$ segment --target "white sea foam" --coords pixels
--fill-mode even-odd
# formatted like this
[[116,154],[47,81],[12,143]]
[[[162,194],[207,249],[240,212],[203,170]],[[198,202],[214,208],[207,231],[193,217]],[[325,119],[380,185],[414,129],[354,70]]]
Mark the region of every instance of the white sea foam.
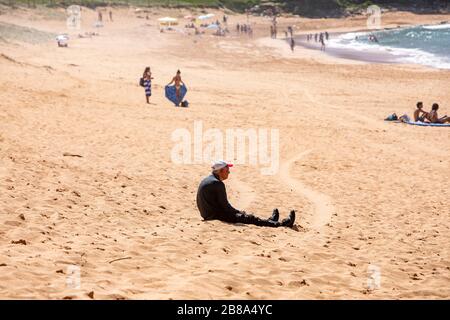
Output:
[[440,25],[433,25],[423,26],[423,28],[430,30],[435,30],[446,29],[450,29],[450,24],[442,24]]
[[[394,60],[401,63],[412,63],[425,65],[441,69],[450,69],[450,57],[441,56],[419,49],[399,48],[372,43],[363,42],[356,40],[356,37],[367,37],[369,33],[363,32],[354,32],[352,33],[343,34],[336,38],[332,39],[327,43],[329,48],[349,49],[361,52],[367,52],[373,54],[388,54],[393,56]],[[449,27],[450,25],[440,25],[434,27],[441,27],[445,26]]]

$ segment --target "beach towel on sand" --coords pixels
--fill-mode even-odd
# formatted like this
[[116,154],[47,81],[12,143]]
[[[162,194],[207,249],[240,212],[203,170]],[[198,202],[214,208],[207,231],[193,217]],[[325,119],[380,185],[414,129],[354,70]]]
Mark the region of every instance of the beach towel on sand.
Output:
[[404,122],[410,125],[423,126],[441,127],[450,127],[450,124],[444,124],[434,123],[418,122],[411,121],[407,122]]
[[166,98],[176,105],[176,106],[180,104],[183,100],[187,92],[187,89],[185,85],[182,85],[180,88],[180,93],[179,100],[177,100],[176,91],[176,90],[175,86],[171,85],[172,86],[166,86],[165,89],[165,94]]

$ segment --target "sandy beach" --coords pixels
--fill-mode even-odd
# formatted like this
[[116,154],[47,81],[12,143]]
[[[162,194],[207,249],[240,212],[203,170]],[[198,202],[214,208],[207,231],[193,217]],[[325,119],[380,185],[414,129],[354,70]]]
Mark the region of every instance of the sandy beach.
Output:
[[[284,40],[268,38],[270,19],[250,16],[255,29],[253,37],[235,35],[233,25],[246,22],[246,15],[229,14],[230,37],[158,31],[156,18],[167,16],[180,17],[201,13],[184,9],[151,9],[148,20],[137,17],[133,10],[115,7],[113,23],[105,17],[104,28],[92,28],[97,13],[83,7],[82,30],[67,30],[63,9],[0,9],[0,260],[0,299],[450,299],[450,128],[417,127],[382,121],[391,113],[412,115],[417,101],[422,100],[428,110],[435,101],[441,105],[440,113],[450,115],[450,71],[406,64],[374,64],[331,57],[321,52],[298,47],[293,54]],[[284,219],[292,208],[298,211],[294,229],[233,225],[217,221],[202,221],[195,202],[199,181],[210,173],[209,163],[177,164],[172,161],[173,132],[184,128],[193,134],[196,123],[207,129],[277,129],[279,133],[279,170],[273,175],[261,175],[262,165],[236,164],[226,184],[229,200],[234,207],[268,218],[276,206]],[[280,27],[297,24],[296,33],[324,30],[340,33],[365,28],[365,16],[341,19],[313,19],[281,17]],[[164,88],[179,68],[188,88],[189,108],[174,108],[164,96]],[[450,21],[450,15],[417,15],[401,11],[383,15],[384,27]],[[151,67],[154,79],[150,106],[145,103],[144,91],[137,83],[146,65]],[[60,32],[70,33],[69,48],[57,48],[54,38]],[[96,31],[100,35],[89,38],[77,38],[79,33]],[[219,18],[223,13],[212,10]]]

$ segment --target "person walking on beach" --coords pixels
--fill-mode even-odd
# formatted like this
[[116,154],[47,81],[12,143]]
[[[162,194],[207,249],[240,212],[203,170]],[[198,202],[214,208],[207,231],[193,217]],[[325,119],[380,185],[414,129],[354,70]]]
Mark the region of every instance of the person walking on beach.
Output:
[[292,37],[291,36],[290,43],[290,47],[292,52],[294,52],[295,44],[294,38]]
[[109,18],[110,22],[113,22],[113,19],[112,14],[113,14],[111,9],[110,11],[109,9]]
[[330,40],[329,39],[329,33],[326,31],[325,33],[326,41]]
[[272,227],[293,227],[295,220],[295,211],[291,210],[289,217],[279,222],[279,213],[278,209],[274,209],[272,215],[269,219],[262,219],[246,212],[235,209],[228,201],[225,185],[223,181],[227,179],[230,173],[230,169],[233,165],[222,160],[218,160],[211,166],[212,174],[202,180],[198,188],[196,201],[199,212],[204,220],[218,220],[230,223],[236,223],[251,224],[259,226]]
[[321,51],[325,51],[325,44],[324,39],[322,36],[320,39],[321,47]]
[[151,95],[151,81],[153,78],[151,72],[150,67],[146,67],[144,71],[143,76],[142,86],[144,87],[145,91],[146,100],[147,104],[151,104],[149,100]]
[[318,35],[317,32],[314,36],[315,42],[318,42]]
[[173,77],[172,81],[166,86],[172,85],[170,84],[174,83],[176,91],[176,96],[178,102],[180,99],[180,93],[181,85],[185,85],[184,84],[181,78],[181,71],[179,70],[178,69],[175,77]]

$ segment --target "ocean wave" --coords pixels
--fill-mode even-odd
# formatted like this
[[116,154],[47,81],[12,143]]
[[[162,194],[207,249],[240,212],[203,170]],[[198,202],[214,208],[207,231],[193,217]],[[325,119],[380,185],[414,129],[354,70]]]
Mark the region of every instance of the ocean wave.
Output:
[[450,24],[442,24],[440,25],[431,25],[423,26],[424,29],[433,30],[450,29]]
[[332,39],[327,43],[330,48],[347,49],[354,50],[360,52],[367,52],[373,54],[389,54],[396,61],[400,63],[411,63],[424,65],[440,69],[450,69],[450,57],[435,54],[421,49],[403,48],[394,47],[370,42],[362,42],[356,39],[356,37],[366,37],[371,33],[365,32],[353,32],[351,33],[343,34],[336,38]]

